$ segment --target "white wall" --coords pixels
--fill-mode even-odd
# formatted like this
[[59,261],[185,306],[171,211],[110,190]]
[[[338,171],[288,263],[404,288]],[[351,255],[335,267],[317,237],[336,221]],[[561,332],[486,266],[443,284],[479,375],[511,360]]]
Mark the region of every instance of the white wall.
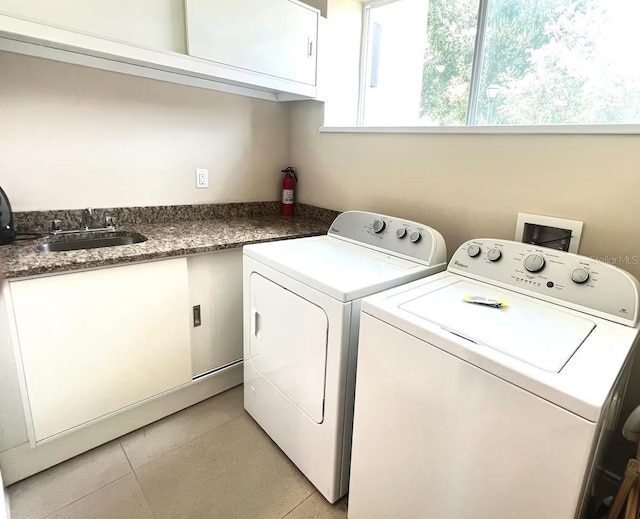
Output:
[[185,53],[186,49],[184,6],[184,0],[120,0],[98,1],[76,0],[0,0],[0,10],[26,18],[30,18],[61,26],[161,49]]
[[[36,210],[72,208],[278,200],[280,171],[288,163],[288,105],[166,83],[8,53],[0,53],[0,184],[10,197],[14,210]],[[210,189],[195,190],[195,168],[209,168]]]

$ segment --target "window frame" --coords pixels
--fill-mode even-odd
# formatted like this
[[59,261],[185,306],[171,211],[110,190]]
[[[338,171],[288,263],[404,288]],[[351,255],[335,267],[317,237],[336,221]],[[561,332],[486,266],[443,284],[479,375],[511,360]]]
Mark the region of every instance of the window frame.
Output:
[[356,123],[356,127],[340,127],[322,126],[319,131],[327,133],[335,132],[340,133],[438,133],[461,134],[508,134],[512,133],[527,134],[547,134],[558,135],[563,134],[614,135],[631,135],[640,134],[640,124],[627,123],[611,124],[607,123],[599,124],[512,125],[475,125],[479,95],[479,91],[486,39],[487,17],[490,0],[479,0],[477,28],[474,49],[469,96],[466,121],[464,125],[450,126],[420,125],[422,126],[368,126],[364,124],[366,102],[365,97],[367,79],[370,71],[369,56],[371,40],[370,27],[371,9],[403,0],[371,0],[363,3],[362,27],[360,61],[360,75]]
[[466,126],[474,126],[477,112],[479,89],[484,58],[484,53],[486,40],[487,16],[489,4],[489,0],[480,0],[479,5],[477,27],[472,66],[469,96],[467,111]]

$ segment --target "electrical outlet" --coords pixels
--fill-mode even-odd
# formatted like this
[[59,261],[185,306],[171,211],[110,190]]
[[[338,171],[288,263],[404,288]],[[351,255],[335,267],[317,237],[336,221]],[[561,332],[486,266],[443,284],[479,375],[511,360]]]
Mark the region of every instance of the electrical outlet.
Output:
[[208,180],[208,170],[206,169],[197,169],[195,170],[196,176],[196,188],[208,188],[209,183]]

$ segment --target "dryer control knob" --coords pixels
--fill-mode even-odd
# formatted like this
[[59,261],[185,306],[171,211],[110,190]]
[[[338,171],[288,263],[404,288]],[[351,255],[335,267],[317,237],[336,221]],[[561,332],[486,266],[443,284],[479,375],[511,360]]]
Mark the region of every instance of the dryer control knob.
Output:
[[473,244],[468,246],[467,251],[468,255],[473,258],[473,257],[477,257],[480,253],[482,249],[478,246]]
[[376,219],[373,223],[373,232],[377,234],[383,232],[386,227],[386,223],[384,220],[380,219]]
[[422,238],[421,232],[415,231],[410,234],[409,238],[412,243],[418,243]]
[[578,268],[573,270],[571,274],[571,278],[575,283],[582,284],[589,280],[589,272],[584,269],[580,268]]
[[524,266],[527,271],[532,272],[537,272],[543,269],[545,264],[545,260],[543,256],[539,254],[531,254],[524,259]]
[[487,258],[491,261],[494,262],[500,260],[502,255],[501,251],[499,249],[493,248],[495,249],[490,249],[487,254]]
[[402,239],[407,235],[407,231],[406,228],[402,227],[398,229],[397,228],[396,234],[397,238]]

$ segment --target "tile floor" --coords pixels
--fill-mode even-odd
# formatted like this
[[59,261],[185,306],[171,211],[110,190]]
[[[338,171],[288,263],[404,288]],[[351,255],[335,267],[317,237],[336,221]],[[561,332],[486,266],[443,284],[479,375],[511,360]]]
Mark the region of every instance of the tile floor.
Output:
[[242,390],[240,386],[173,415],[9,487],[12,519],[206,519],[212,518],[263,519],[346,519],[346,500],[330,506],[243,409]]

